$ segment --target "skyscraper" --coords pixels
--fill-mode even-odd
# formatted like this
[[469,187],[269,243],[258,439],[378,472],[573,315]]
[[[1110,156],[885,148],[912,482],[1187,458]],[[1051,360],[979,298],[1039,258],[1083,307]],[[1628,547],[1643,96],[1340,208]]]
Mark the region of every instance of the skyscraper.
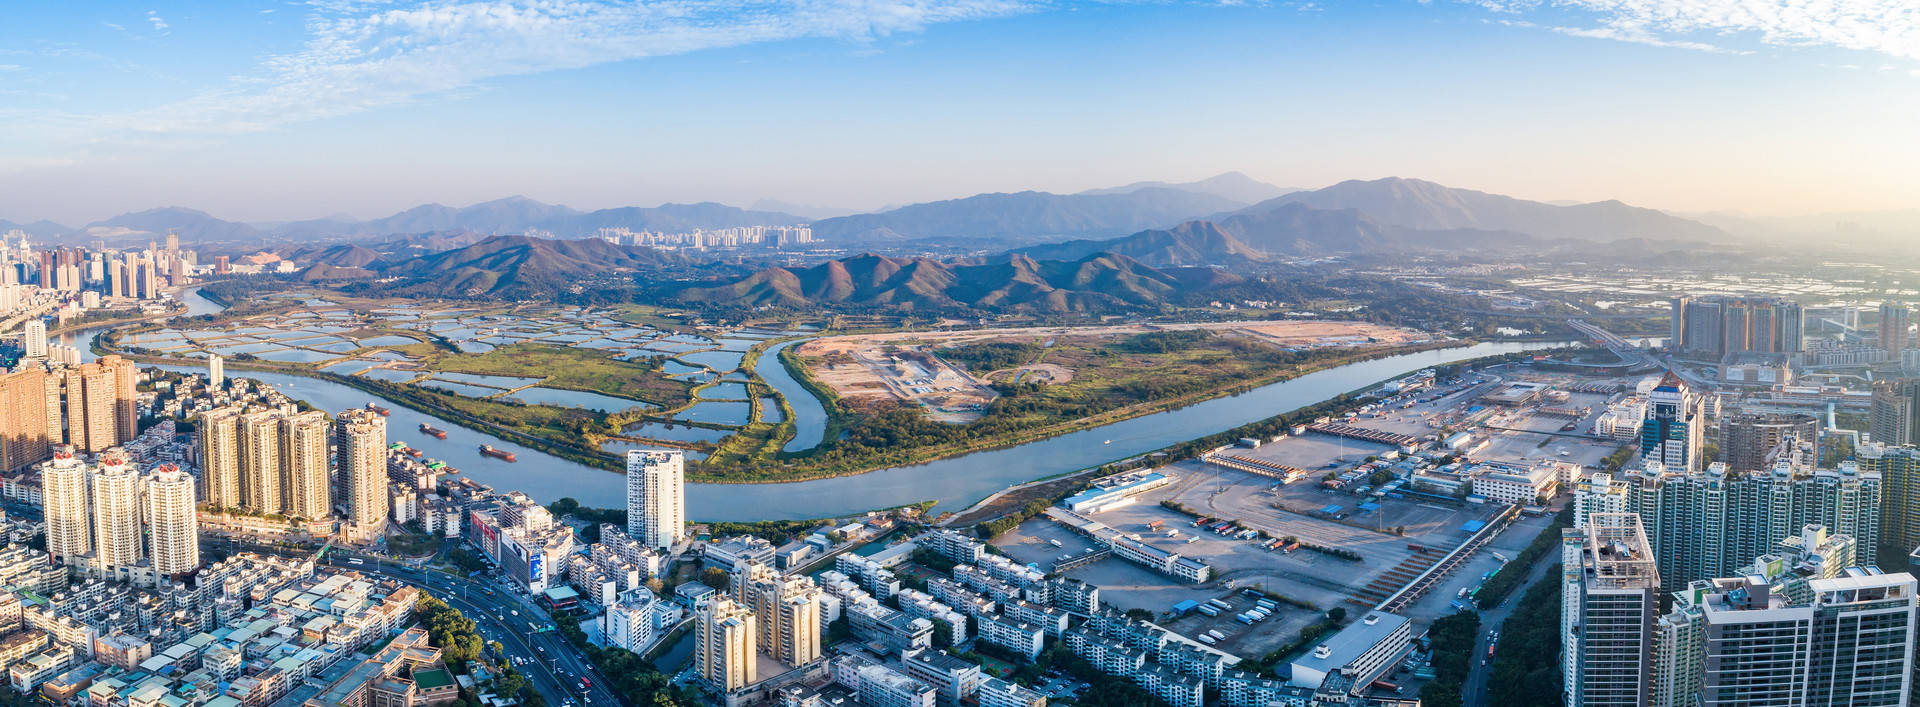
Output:
[[1881,304],[1879,333],[1882,347],[1888,354],[1889,360],[1899,361],[1908,340],[1908,332],[1910,324],[1910,311],[1904,302],[1886,301]]
[[1863,445],[1855,451],[1855,461],[1863,472],[1875,473],[1883,477],[1885,488],[1882,508],[1883,530],[1880,548],[1863,542],[1862,555],[1871,559],[1879,549],[1890,549],[1904,554],[1920,546],[1920,448],[1909,446],[1893,446],[1875,441]]
[[328,448],[330,430],[328,420],[322,411],[309,411],[284,417],[280,421],[281,438],[279,444],[282,457],[279,465],[284,476],[281,484],[284,494],[283,512],[292,517],[311,520],[326,518],[331,512],[331,484]]
[[1669,371],[1650,392],[1646,418],[1642,426],[1639,457],[1644,461],[1658,462],[1670,469],[1690,472],[1699,469],[1703,427],[1705,420],[1700,399],[1681,379]]
[[1674,315],[1670,334],[1677,337],[1668,343],[1668,348],[1690,356],[1719,360],[1733,354],[1748,353],[1793,353],[1803,350],[1803,311],[1799,304],[1779,298],[1711,296],[1698,298],[1678,297],[1670,305]]
[[46,358],[48,351],[47,329],[44,320],[36,316],[28,319],[24,326],[23,355],[27,358]]
[[154,571],[160,576],[175,577],[193,572],[200,564],[194,480],[190,475],[171,465],[162,465],[150,472],[145,480],[144,514],[150,529],[151,558]]
[[198,449],[201,467],[202,502],[211,507],[223,509],[240,509],[244,499],[241,489],[241,456],[239,446],[239,409],[230,406],[206,411],[199,416],[198,423],[199,444]]
[[1675,648],[1662,651],[1660,673],[1671,676],[1672,700],[1660,706],[1745,707],[1756,705],[1847,705],[1851,707],[1896,707],[1908,705],[1914,663],[1915,579],[1907,573],[1884,574],[1875,569],[1852,568],[1833,578],[1803,577],[1788,573],[1755,573],[1695,582],[1687,591],[1676,594],[1676,609],[1662,620],[1663,638]]
[[208,359],[208,373],[210,386],[217,388],[221,387],[224,383],[225,379],[224,372],[224,360],[219,354],[209,354]]
[[684,536],[684,456],[680,451],[658,450],[628,450],[626,463],[628,536],[651,547],[666,548],[675,545]]
[[[1624,511],[1637,515],[1659,566],[1664,592],[1681,591],[1692,581],[1733,575],[1739,568],[1807,525],[1820,525],[1854,538],[1864,548],[1874,548],[1881,538],[1883,482],[1881,474],[1849,461],[1836,469],[1817,469],[1791,462],[1780,462],[1768,473],[1732,474],[1725,465],[1717,462],[1704,471],[1688,474],[1673,472],[1654,462],[1613,482],[1624,485]],[[1589,497],[1613,489],[1590,485],[1576,487],[1576,507],[1607,507],[1609,500]]]
[[48,551],[54,560],[70,565],[82,562],[93,552],[93,525],[91,511],[88,467],[75,454],[71,448],[63,448],[55,452],[52,460],[40,466],[45,528]]
[[712,689],[725,693],[756,682],[756,622],[752,611],[728,598],[716,597],[695,608],[695,658],[697,672]]
[[244,508],[261,513],[278,514],[282,512],[283,495],[281,463],[282,459],[280,415],[277,411],[262,411],[241,415],[239,419],[240,485]]
[[20,470],[49,458],[52,441],[49,437],[46,416],[45,394],[47,375],[39,366],[27,366],[22,370],[12,373],[0,373],[0,417],[0,473],[9,473]]
[[102,357],[96,362],[79,365],[61,372],[57,394],[65,403],[65,442],[85,452],[98,453],[132,440],[138,433],[136,410],[136,386],[139,374],[137,366],[127,359],[112,355]]
[[352,537],[363,540],[377,538],[383,533],[389,516],[386,418],[372,411],[356,408],[340,413],[337,417],[337,451],[341,481],[346,497]]
[[142,478],[127,459],[117,452],[101,455],[90,477],[95,558],[95,568],[101,572],[110,573],[139,565],[144,555],[141,512]]
[[1563,530],[1563,604],[1561,626],[1565,704],[1592,707],[1641,707],[1646,704],[1653,680],[1653,635],[1659,604],[1660,573],[1638,515],[1604,513],[1591,516],[1585,528]]
[[1920,379],[1878,380],[1873,385],[1869,421],[1869,431],[1874,441],[1896,446],[1920,444]]

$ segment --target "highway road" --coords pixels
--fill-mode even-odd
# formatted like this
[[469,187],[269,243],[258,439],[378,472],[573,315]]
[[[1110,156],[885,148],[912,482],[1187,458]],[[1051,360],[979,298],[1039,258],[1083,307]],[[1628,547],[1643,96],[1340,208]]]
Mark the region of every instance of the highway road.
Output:
[[1487,659],[1489,647],[1496,645],[1490,640],[1490,632],[1500,630],[1518,602],[1535,583],[1542,581],[1558,557],[1558,553],[1549,553],[1535,562],[1525,581],[1511,592],[1506,600],[1494,608],[1481,611],[1481,624],[1469,670],[1463,689],[1463,707],[1480,707],[1489,705],[1487,693],[1491,671],[1490,660],[1483,664]]
[[[553,626],[553,620],[527,597],[492,583],[420,569],[383,558],[336,547],[327,553],[326,565],[381,575],[415,586],[456,608],[474,621],[486,639],[500,642],[511,656],[525,660],[518,668],[553,707],[568,704],[613,707],[624,703],[610,690],[604,677],[556,630],[535,633],[536,629]],[[593,685],[582,691],[582,676],[591,677]],[[357,557],[363,564],[350,564]]]

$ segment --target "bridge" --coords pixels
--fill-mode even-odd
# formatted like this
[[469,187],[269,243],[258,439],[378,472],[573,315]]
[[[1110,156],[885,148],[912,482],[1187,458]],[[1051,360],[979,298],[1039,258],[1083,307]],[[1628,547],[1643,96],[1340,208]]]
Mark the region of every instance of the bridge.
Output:
[[1660,368],[1672,373],[1679,377],[1689,385],[1699,389],[1707,389],[1711,387],[1711,381],[1704,381],[1651,352],[1636,346],[1619,336],[1599,326],[1580,319],[1569,318],[1567,322],[1569,326],[1589,337],[1596,343],[1606,348],[1624,361],[1636,366],[1643,365]]

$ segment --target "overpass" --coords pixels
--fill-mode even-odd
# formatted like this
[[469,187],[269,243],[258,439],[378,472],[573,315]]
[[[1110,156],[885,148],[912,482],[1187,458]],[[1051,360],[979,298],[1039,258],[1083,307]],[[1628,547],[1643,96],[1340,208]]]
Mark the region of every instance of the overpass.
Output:
[[1632,344],[1625,339],[1599,326],[1579,319],[1570,318],[1566,321],[1570,327],[1590,337],[1596,343],[1606,348],[1624,361],[1637,365],[1645,365],[1663,369],[1676,375],[1689,385],[1698,389],[1711,389],[1713,382],[1702,380],[1678,366],[1673,365],[1667,360]]

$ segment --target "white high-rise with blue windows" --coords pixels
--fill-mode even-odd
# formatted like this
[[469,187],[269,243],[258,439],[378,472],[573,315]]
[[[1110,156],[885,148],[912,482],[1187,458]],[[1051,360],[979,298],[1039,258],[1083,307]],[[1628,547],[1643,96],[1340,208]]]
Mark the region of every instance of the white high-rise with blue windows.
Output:
[[684,454],[676,450],[628,450],[626,463],[628,535],[646,546],[656,548],[672,548],[684,535]]

